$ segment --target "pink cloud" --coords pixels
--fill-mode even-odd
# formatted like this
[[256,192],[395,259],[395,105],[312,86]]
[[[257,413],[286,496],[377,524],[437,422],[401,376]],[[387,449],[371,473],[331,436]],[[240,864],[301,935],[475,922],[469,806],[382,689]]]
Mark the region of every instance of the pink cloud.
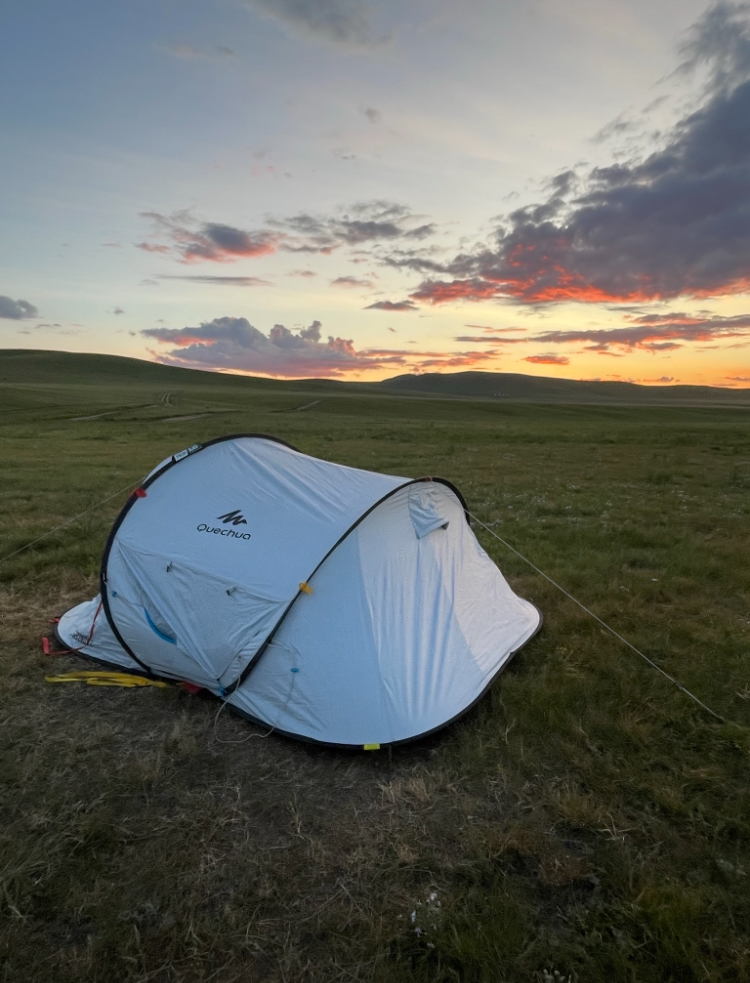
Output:
[[466,368],[481,364],[494,356],[492,352],[474,352],[406,351],[399,349],[356,349],[353,340],[330,336],[323,340],[320,321],[313,321],[309,327],[294,332],[280,324],[274,325],[267,335],[257,329],[244,318],[222,317],[198,326],[175,329],[159,328],[145,329],[140,333],[170,348],[165,351],[151,352],[157,361],[166,364],[231,372],[235,371],[289,378],[321,377],[342,378],[354,373],[391,368],[403,371],[421,371],[428,368]]

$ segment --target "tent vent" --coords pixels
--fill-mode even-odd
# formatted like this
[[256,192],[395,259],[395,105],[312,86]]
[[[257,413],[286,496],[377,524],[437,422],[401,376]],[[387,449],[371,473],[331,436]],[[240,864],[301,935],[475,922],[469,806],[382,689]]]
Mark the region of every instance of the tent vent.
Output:
[[440,514],[436,506],[437,494],[433,487],[421,488],[413,485],[409,498],[409,511],[418,540],[423,538],[437,529],[447,529],[450,521]]

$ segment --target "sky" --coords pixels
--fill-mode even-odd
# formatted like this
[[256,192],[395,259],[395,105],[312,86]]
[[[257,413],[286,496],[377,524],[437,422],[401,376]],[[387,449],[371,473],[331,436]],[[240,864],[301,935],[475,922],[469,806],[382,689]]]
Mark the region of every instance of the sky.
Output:
[[750,386],[750,3],[673,0],[180,0],[67,0],[6,0],[0,25],[0,347],[120,354],[186,367],[278,377],[372,381],[406,373],[476,370],[667,385]]

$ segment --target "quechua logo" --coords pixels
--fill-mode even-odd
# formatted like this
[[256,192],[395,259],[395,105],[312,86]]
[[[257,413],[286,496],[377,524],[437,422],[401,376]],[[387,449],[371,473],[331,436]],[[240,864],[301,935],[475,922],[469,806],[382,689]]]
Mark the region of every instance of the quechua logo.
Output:
[[216,517],[226,524],[230,523],[236,526],[243,524],[247,524],[247,520],[243,516],[240,509],[236,509],[223,515]]
[[237,539],[250,540],[252,535],[248,532],[239,532],[227,526],[236,526],[247,525],[247,521],[242,514],[241,509],[236,509],[216,517],[223,523],[224,529],[220,526],[211,526],[203,522],[197,526],[197,531]]

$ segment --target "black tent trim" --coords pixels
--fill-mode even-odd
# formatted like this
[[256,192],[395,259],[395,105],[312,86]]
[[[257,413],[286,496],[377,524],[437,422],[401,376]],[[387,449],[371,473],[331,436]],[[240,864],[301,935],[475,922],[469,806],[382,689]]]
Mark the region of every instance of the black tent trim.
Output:
[[[491,678],[481,692],[470,704],[449,720],[422,733],[401,740],[380,744],[381,749],[404,746],[425,739],[457,722],[469,713],[484,697],[508,667],[515,655],[529,643],[540,632],[543,625],[543,616],[541,611],[533,604],[539,615],[539,623],[533,634],[516,649],[511,652],[503,664]],[[362,744],[346,744],[322,741],[281,729],[272,727],[268,734],[274,733],[280,736],[331,750],[352,751],[362,751]],[[267,727],[269,722],[260,719],[230,703],[226,703],[229,710],[256,726]],[[159,675],[148,670],[144,672],[134,671],[134,675],[161,680],[173,684],[177,682],[174,678]],[[104,660],[85,653],[79,653],[99,665],[121,669],[121,665]],[[52,632],[62,645],[66,644],[60,636],[56,625]],[[221,699],[209,691],[205,691],[213,698]]]

